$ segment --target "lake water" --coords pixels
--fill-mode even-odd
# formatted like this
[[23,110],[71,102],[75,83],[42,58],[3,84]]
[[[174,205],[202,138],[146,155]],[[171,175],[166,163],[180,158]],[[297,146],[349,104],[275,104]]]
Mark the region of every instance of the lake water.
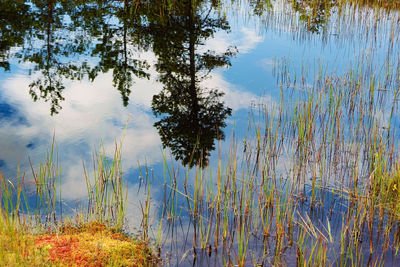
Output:
[[[35,168],[44,161],[54,139],[62,172],[61,190],[66,212],[74,211],[76,200],[82,201],[88,196],[83,166],[91,166],[93,155],[101,145],[110,156],[122,139],[122,164],[129,188],[128,213],[131,228],[140,229],[143,222],[141,208],[149,192],[143,183],[144,165],[151,181],[151,228],[149,236],[152,241],[158,240],[158,228],[166,210],[170,177],[181,176],[182,185],[188,167],[189,177],[196,176],[200,165],[209,167],[204,171],[214,175],[219,170],[229,174],[227,159],[237,159],[240,173],[262,164],[257,155],[257,125],[272,123],[270,128],[277,131],[281,146],[275,152],[274,171],[267,177],[288,179],[296,174],[293,154],[297,155],[298,134],[291,125],[301,120],[295,116],[311,102],[315,113],[315,128],[323,128],[334,108],[326,108],[309,100],[312,95],[317,99],[329,99],[329,93],[321,96],[317,90],[342,86],[343,98],[336,105],[350,112],[342,116],[342,124],[337,122],[331,131],[342,125],[340,149],[327,146],[322,135],[315,134],[313,148],[323,143],[327,151],[342,151],[341,157],[327,157],[319,179],[326,188],[346,187],[351,176],[343,164],[360,161],[360,176],[370,173],[361,156],[353,160],[352,153],[363,151],[363,143],[376,127],[382,136],[387,136],[392,150],[391,162],[396,162],[399,151],[399,116],[397,95],[400,87],[400,18],[398,9],[386,5],[380,7],[349,0],[339,5],[334,1],[254,1],[50,1],[0,1],[0,170],[8,179],[14,179],[18,166],[28,182],[33,182],[30,164]],[[221,253],[234,262],[237,257],[221,250],[210,258],[202,249],[204,255],[193,262],[192,238],[194,230],[190,226],[192,219],[184,198],[176,201],[179,213],[175,226],[160,226],[164,231],[162,257],[172,264],[229,265],[230,261],[223,263]],[[245,263],[252,265],[259,262],[272,265],[274,257],[262,257],[263,246],[252,240],[252,252]],[[327,204],[313,221],[326,226],[325,218],[334,204]],[[335,218],[330,221],[340,224],[347,209],[335,204]],[[295,264],[296,250],[289,247],[286,264]],[[356,107],[364,101],[371,104],[370,113]],[[369,118],[361,128],[353,127],[364,115]],[[304,173],[304,182],[309,187],[312,169]],[[196,187],[195,178],[189,178],[188,191]],[[267,139],[267,128],[261,127],[260,135]],[[334,166],[342,167],[343,173],[333,173]],[[369,94],[357,89],[357,84],[368,89]],[[340,225],[335,225],[336,237],[340,236]],[[390,251],[387,259],[399,261]],[[276,123],[282,119],[285,123],[277,130]],[[370,92],[374,85],[377,93],[372,97]],[[304,218],[310,207],[300,211]],[[326,203],[337,203],[334,196]],[[219,186],[214,179],[210,188]],[[356,129],[364,129],[364,135],[360,134]],[[187,194],[179,190],[180,198]],[[253,173],[259,174],[261,167]]]

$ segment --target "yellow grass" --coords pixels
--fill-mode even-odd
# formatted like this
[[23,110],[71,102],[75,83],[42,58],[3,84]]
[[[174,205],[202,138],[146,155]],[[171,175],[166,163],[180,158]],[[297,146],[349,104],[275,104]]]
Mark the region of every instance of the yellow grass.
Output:
[[104,266],[147,266],[151,265],[152,254],[146,243],[130,238],[123,234],[101,224],[96,222],[91,222],[78,227],[68,226],[64,226],[54,233],[47,233],[38,235],[22,234],[17,231],[11,231],[5,227],[1,227],[0,232],[0,265],[3,266]]

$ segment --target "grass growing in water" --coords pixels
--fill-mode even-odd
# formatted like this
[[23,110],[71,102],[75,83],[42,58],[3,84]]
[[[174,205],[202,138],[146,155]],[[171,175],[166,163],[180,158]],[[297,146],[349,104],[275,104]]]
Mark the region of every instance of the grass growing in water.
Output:
[[[306,77],[293,76],[283,70],[289,67],[282,63],[282,69],[278,70],[283,94],[287,91],[294,92],[295,100],[283,97],[279,106],[272,110],[261,106],[261,122],[251,121],[249,129],[254,130],[254,139],[248,137],[243,147],[243,155],[239,152],[241,147],[233,141],[230,154],[220,156],[217,169],[209,171],[199,168],[193,172],[186,171],[183,180],[177,176],[175,169],[168,173],[170,179],[165,179],[165,201],[157,229],[157,244],[162,244],[161,238],[175,238],[161,232],[164,226],[178,229],[175,233],[184,228],[178,223],[185,213],[189,215],[190,223],[187,232],[191,252],[195,258],[202,253],[219,256],[226,265],[284,265],[292,260],[298,265],[381,265],[385,263],[388,251],[392,251],[396,260],[399,245],[398,201],[399,159],[394,119],[397,109],[399,70],[391,66],[383,81],[366,60],[342,75],[325,75],[323,65],[318,70],[314,81],[310,86],[305,82]],[[125,211],[124,192],[119,161],[109,161],[102,150],[95,159],[93,180],[86,172],[89,200],[88,217],[122,228]],[[13,194],[14,185],[3,179],[5,229],[12,235],[16,235],[12,229],[19,227],[17,221],[23,201],[23,192],[18,190]],[[38,190],[39,195],[38,210],[45,209],[47,217],[54,219],[56,194],[47,195],[46,190]],[[150,235],[149,209],[151,200],[149,183],[146,202],[142,209],[144,239]],[[390,110],[389,125],[385,124],[376,116],[382,107],[384,111]],[[45,189],[54,187],[56,179],[49,177],[54,180],[38,179],[37,185],[44,185]],[[37,251],[39,256],[48,252],[48,244]],[[45,178],[50,169],[45,163],[42,173]],[[390,41],[396,40],[393,32],[398,32],[394,25]],[[115,149],[115,157],[120,160],[120,150]],[[376,27],[371,27],[368,32],[375,31]],[[310,24],[312,18],[307,18],[306,23]]]
[[[95,175],[93,187],[86,173],[89,196],[89,203],[88,212],[78,214],[73,222],[69,219],[63,221],[56,213],[56,195],[57,181],[60,185],[60,170],[54,162],[53,151],[53,145],[51,151],[48,155],[46,163],[40,165],[37,172],[32,169],[36,188],[33,215],[30,211],[29,200],[24,190],[24,178],[19,178],[14,183],[4,178],[0,171],[1,200],[0,205],[1,210],[0,221],[0,265],[5,266],[148,266],[153,264],[153,255],[146,242],[131,238],[121,232],[124,225],[126,197],[125,188],[120,162],[121,148],[116,146],[114,158],[105,160],[104,149],[100,153],[94,171]],[[36,220],[31,220],[32,215]]]
[[[183,210],[190,218],[185,234],[188,245],[176,244],[184,247],[180,261],[188,261],[188,254],[192,254],[196,264],[202,254],[213,255],[222,264],[244,266],[252,265],[347,266],[397,264],[400,237],[399,220],[399,170],[398,133],[396,129],[400,122],[397,117],[400,67],[396,62],[389,68],[375,66],[370,53],[340,74],[326,73],[324,64],[316,66],[316,75],[309,82],[307,75],[299,76],[292,73],[286,61],[276,61],[275,69],[282,96],[280,103],[275,105],[261,105],[249,120],[249,132],[254,134],[246,137],[241,148],[234,139],[226,156],[221,153],[214,169],[197,169],[185,172],[184,177],[178,177],[175,171],[170,178],[165,177],[164,181],[174,181],[168,186],[167,195],[176,194],[173,203],[166,196],[160,221],[170,229],[176,227],[177,231],[183,228],[177,221],[184,218],[174,210]],[[386,121],[379,115],[380,111],[391,114]],[[175,238],[167,233],[163,237],[169,239]],[[385,71],[376,73],[376,69]]]

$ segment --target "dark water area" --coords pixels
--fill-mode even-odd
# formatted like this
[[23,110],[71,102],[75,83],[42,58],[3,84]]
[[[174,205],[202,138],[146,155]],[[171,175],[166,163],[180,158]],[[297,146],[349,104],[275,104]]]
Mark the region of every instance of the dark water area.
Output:
[[[31,169],[35,169],[43,162],[54,144],[61,175],[62,210],[57,206],[56,213],[73,214],[87,204],[85,169],[92,178],[94,155],[103,148],[109,160],[121,139],[123,172],[128,186],[127,215],[129,231],[149,239],[165,265],[196,266],[244,265],[249,266],[294,265],[400,265],[398,254],[399,219],[379,209],[369,212],[377,204],[365,196],[373,187],[373,176],[379,173],[394,173],[399,159],[400,26],[399,5],[394,1],[285,1],[165,1],[39,0],[35,1],[0,1],[0,170],[6,178],[15,182],[18,168],[24,174],[27,186],[35,184]],[[395,178],[389,185],[397,195]],[[144,216],[144,206],[148,207],[150,213]]]

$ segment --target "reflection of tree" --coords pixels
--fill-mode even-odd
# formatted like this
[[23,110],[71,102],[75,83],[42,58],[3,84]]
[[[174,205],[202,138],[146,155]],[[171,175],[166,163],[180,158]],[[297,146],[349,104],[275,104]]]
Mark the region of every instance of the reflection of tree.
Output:
[[331,15],[332,9],[336,4],[336,0],[291,0],[292,5],[295,11],[300,12],[300,20],[305,22],[307,25],[307,30],[313,33],[319,33],[326,24],[328,20]]
[[[127,105],[135,76],[141,78],[149,78],[146,70],[149,66],[145,61],[137,58],[141,49],[145,50],[151,47],[158,58],[156,68],[159,73],[159,80],[164,86],[162,92],[154,97],[152,105],[154,113],[161,119],[155,125],[159,131],[164,145],[170,147],[176,158],[191,166],[202,163],[206,165],[210,151],[215,148],[214,141],[224,139],[223,129],[225,119],[232,112],[220,100],[223,94],[217,90],[202,88],[200,84],[214,68],[229,65],[229,59],[235,52],[230,50],[220,54],[202,49],[204,42],[218,30],[229,30],[228,22],[213,9],[221,5],[219,0],[151,1],[62,0],[32,0],[29,5],[11,9],[6,16],[11,18],[13,12],[20,14],[27,12],[25,17],[32,18],[19,37],[14,40],[10,38],[5,50],[9,50],[14,45],[25,45],[24,49],[20,53],[21,59],[34,65],[33,70],[36,78],[30,85],[30,94],[35,101],[42,99],[51,103],[51,114],[58,113],[61,108],[65,79],[81,79],[87,76],[92,81],[101,73],[112,71],[114,87],[120,91],[124,105]],[[2,36],[6,36],[6,27],[0,26]],[[19,23],[10,20],[17,30]]]
[[207,96],[195,96],[197,104],[194,104],[189,92],[184,93],[178,96],[173,92],[168,92],[164,89],[159,95],[154,96],[153,101],[153,110],[156,115],[169,114],[154,124],[159,131],[164,146],[168,146],[177,159],[182,161],[184,165],[188,164],[191,166],[198,164],[207,165],[208,161],[209,152],[215,149],[214,140],[220,140],[224,138],[224,134],[221,129],[226,125],[224,121],[231,111],[219,102],[219,98],[222,94],[215,91],[210,92]]
[[161,117],[160,121],[156,122],[155,126],[159,131],[164,146],[168,146],[177,159],[182,160],[183,164],[191,166],[198,164],[207,165],[210,152],[215,149],[214,141],[224,139],[222,128],[226,125],[224,121],[231,112],[220,100],[222,93],[215,90],[208,90],[200,87],[199,83],[206,78],[208,73],[216,67],[223,66],[230,64],[229,57],[233,55],[233,51],[229,50],[222,54],[217,54],[212,51],[198,52],[199,48],[207,38],[211,37],[217,29],[229,30],[229,24],[222,18],[211,18],[212,6],[205,4],[205,1],[190,1],[180,1],[179,6],[173,9],[164,8],[160,5],[154,7],[162,10],[163,17],[148,16],[149,20],[148,28],[153,40],[153,50],[158,57],[157,69],[160,75],[159,80],[164,86],[161,93],[153,97],[152,107],[155,115]]
[[[94,80],[99,74],[113,70],[113,85],[120,91],[124,105],[128,104],[129,96],[133,82],[133,75],[141,78],[149,76],[144,70],[149,67],[146,62],[134,58],[132,46],[136,45],[137,36],[134,28],[130,22],[136,18],[130,16],[130,1],[124,1],[123,5],[101,0],[83,1],[77,0],[65,1],[57,5],[52,0],[48,0],[46,5],[42,5],[40,1],[35,5],[46,15],[41,17],[46,27],[44,45],[39,49],[34,49],[34,53],[24,59],[36,63],[36,68],[42,72],[42,76],[30,84],[30,94],[35,101],[40,98],[51,102],[51,114],[56,113],[61,108],[59,101],[64,100],[62,93],[64,89],[63,78],[76,79],[82,79],[87,73],[90,80]],[[85,54],[100,60],[97,65],[91,67],[84,61],[79,62],[79,55]],[[72,21],[72,26],[67,27],[62,20],[63,13],[67,13]],[[69,59],[75,56],[78,57],[73,60]],[[77,33],[83,31],[81,36]]]
[[400,1],[396,0],[378,0],[380,1],[372,0],[340,0],[342,1],[334,0],[290,0],[291,5],[296,12],[299,12],[300,20],[307,24],[307,30],[313,33],[319,33],[323,30],[332,14],[346,8],[346,5],[353,5],[360,8],[366,8],[364,7],[382,9],[387,11],[392,10],[397,10],[400,6]]
[[[0,1],[0,68],[10,70],[10,54],[20,56],[23,60],[34,64],[33,70],[39,77],[30,84],[30,93],[34,100],[43,99],[51,103],[51,113],[57,113],[61,108],[65,79],[80,79],[87,75],[91,81],[101,73],[112,71],[114,87],[120,91],[124,105],[127,105],[135,78],[148,78],[147,63],[137,57],[139,48],[147,49],[150,44],[148,37],[154,41],[154,48],[157,52],[166,72],[162,75],[173,74],[182,81],[184,74],[188,77],[194,74],[184,68],[189,66],[196,73],[213,68],[212,64],[220,65],[225,64],[224,59],[210,52],[192,55],[189,46],[193,49],[212,35],[215,29],[228,30],[228,23],[223,19],[212,19],[209,12],[213,8],[220,8],[223,2],[219,0],[195,0],[191,1],[163,0],[114,0],[38,0],[24,1]],[[371,0],[346,0],[342,1],[332,0],[290,0],[294,9],[299,12],[301,20],[306,23],[309,31],[320,32],[331,15],[334,7],[349,3],[355,3],[360,6],[375,6],[386,9],[398,8],[398,1],[390,0],[375,1]],[[257,0],[235,1],[227,1],[228,5],[237,3],[250,9],[250,13],[260,16],[271,9],[271,0]],[[23,52],[17,53],[17,49],[11,50],[17,46],[23,46]],[[186,58],[177,51],[187,51],[186,55],[191,57]],[[91,65],[84,62],[85,58],[91,58]],[[177,63],[165,61],[176,57]],[[151,28],[155,33],[142,32]],[[194,66],[203,63],[209,66]],[[158,66],[159,71],[163,72],[163,67]],[[183,77],[176,74],[180,72],[184,73]],[[194,46],[188,38],[193,38]],[[172,50],[159,52],[164,49]],[[161,36],[155,37],[156,33]]]
[[6,70],[10,69],[9,59],[10,55],[10,50],[12,47],[19,46],[23,45],[25,36],[32,24],[33,18],[29,14],[29,5],[16,1],[0,1],[0,67]]
[[[134,2],[126,0],[122,3],[113,1],[95,0],[86,1],[80,0],[33,0],[28,4],[19,4],[14,1],[10,3],[0,2],[0,32],[1,36],[0,45],[0,66],[9,70],[8,55],[11,48],[17,45],[25,47],[21,52],[15,54],[21,57],[23,61],[33,63],[33,71],[37,78],[31,83],[29,92],[34,101],[43,100],[50,103],[50,114],[57,114],[61,108],[61,103],[64,99],[63,95],[65,79],[83,79],[87,74],[90,80],[94,80],[99,74],[113,70],[113,85],[120,91],[124,105],[127,105],[133,81],[133,76],[141,78],[149,76],[145,71],[149,66],[145,61],[134,58],[135,48],[139,43],[140,39],[134,27],[140,24],[135,21],[141,17],[131,13]],[[88,56],[92,58],[91,64],[87,63]],[[97,64],[93,65],[94,60],[98,60]]]
[[[113,84],[116,89],[120,91],[124,106],[128,104],[130,94],[133,83],[133,76],[140,78],[149,78],[149,74],[145,71],[149,66],[146,61],[135,58],[135,53],[137,57],[137,51],[141,45],[140,26],[140,15],[132,13],[132,9],[135,5],[134,1],[123,0],[123,4],[107,3],[111,1],[98,1],[97,5],[92,6],[87,4],[80,14],[80,18],[84,20],[85,29],[89,32],[91,37],[98,40],[95,47],[91,53],[91,57],[98,57],[101,61],[89,72],[89,78],[94,79],[100,72],[104,73],[112,70],[113,74]],[[114,23],[116,18],[119,23]],[[92,21],[96,21],[95,26]]]
[[[54,35],[55,30],[60,27],[61,22],[57,13],[58,10],[54,7],[55,3],[51,0],[46,2],[42,1],[35,1],[39,12],[36,12],[36,16],[42,27],[35,29],[35,34],[37,38],[43,42],[43,46],[36,50],[33,43],[32,53],[25,53],[25,60],[29,61],[36,64],[36,69],[41,71],[42,75],[30,84],[30,94],[35,102],[40,96],[40,98],[51,102],[51,114],[58,113],[58,111],[61,107],[59,101],[63,101],[64,99],[61,94],[65,87],[62,82],[62,78],[58,73],[62,71],[69,71],[68,68],[62,69],[63,65],[57,61],[57,54],[60,48],[57,48],[57,44],[55,44]],[[39,30],[43,28],[43,31]]]
[[21,52],[23,60],[34,64],[34,70],[38,77],[29,85],[30,89],[29,92],[34,101],[41,99],[51,104],[50,111],[52,115],[59,112],[61,108],[60,102],[64,100],[62,94],[65,87],[63,81],[64,78],[71,79],[81,79],[87,71],[87,64],[81,64],[72,58],[81,52],[83,43],[76,41],[71,43],[71,36],[77,36],[67,30],[63,20],[64,10],[55,0],[37,0],[32,2],[35,8],[31,8],[29,15],[35,18],[31,26],[31,30],[25,38],[29,39],[30,43],[26,45],[25,49]]
[[[259,16],[263,15],[265,11],[272,10],[273,5],[271,0],[247,0],[245,4],[246,5],[251,9],[253,14]],[[241,1],[238,2],[241,3]]]

